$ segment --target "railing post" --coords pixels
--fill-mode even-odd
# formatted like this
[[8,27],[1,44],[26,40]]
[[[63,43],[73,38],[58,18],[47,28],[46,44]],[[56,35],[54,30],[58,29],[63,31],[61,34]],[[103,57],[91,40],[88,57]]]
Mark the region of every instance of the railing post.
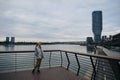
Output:
[[50,52],[49,59],[49,69],[51,66],[51,56],[52,52]]
[[79,74],[80,68],[80,64],[76,53],[75,56],[78,66],[77,77]]
[[35,65],[36,59],[35,54],[33,54],[34,58],[34,65],[33,63],[34,67],[35,69]]
[[67,67],[67,71],[69,68],[70,62],[67,52],[65,52],[67,59],[68,63]]
[[34,57],[34,69],[35,67],[35,63],[36,59],[35,58],[35,54]]
[[90,57],[91,63],[93,68],[93,72],[92,75],[91,80],[95,80],[96,72],[95,66],[93,60],[91,56]]
[[63,61],[62,52],[60,50],[61,60],[61,66],[62,68]]

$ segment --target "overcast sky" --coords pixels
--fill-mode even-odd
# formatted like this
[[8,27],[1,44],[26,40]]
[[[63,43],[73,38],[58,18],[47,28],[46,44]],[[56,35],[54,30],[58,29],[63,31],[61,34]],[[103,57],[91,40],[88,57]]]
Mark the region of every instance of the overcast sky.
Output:
[[112,35],[116,34],[120,32],[120,0],[0,0],[0,41],[5,40],[6,35],[7,36],[9,37],[13,36],[16,37],[16,41],[79,41],[86,40],[86,37],[89,36],[93,37],[92,28],[92,12],[96,10],[102,10],[103,14],[103,28],[102,35]]

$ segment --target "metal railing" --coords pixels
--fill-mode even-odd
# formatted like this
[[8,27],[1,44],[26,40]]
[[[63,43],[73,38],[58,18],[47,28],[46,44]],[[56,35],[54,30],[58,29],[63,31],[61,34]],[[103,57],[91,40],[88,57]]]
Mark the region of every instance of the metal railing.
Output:
[[25,69],[30,70],[32,70],[30,69],[34,67],[34,63],[35,61],[33,52],[35,51],[0,51],[0,73],[13,72],[19,71],[22,70],[27,70]]
[[[34,53],[33,49],[32,51],[0,51],[0,73],[15,72],[23,70],[29,70],[33,69],[36,61],[34,54]],[[52,65],[48,63],[50,63],[50,61],[49,57],[50,59],[49,55],[51,54],[46,54],[48,53],[44,54],[44,57],[41,64],[41,68],[44,68],[52,66],[51,67],[59,66],[61,64],[60,61],[61,61],[60,58],[61,58],[60,55],[57,54],[51,55],[52,59],[51,60]]]
[[[88,80],[118,80],[120,79],[119,74],[120,73],[115,73],[115,70],[114,70],[112,65],[117,66],[116,68],[117,69],[119,65],[120,59],[118,58],[108,56],[93,54],[89,54],[76,52],[61,50],[44,50],[44,59],[43,59],[41,67],[43,68],[46,67],[50,67],[59,66],[64,67],[68,70],[70,70],[76,73],[77,76],[82,76]],[[23,70],[33,69],[35,62],[34,51],[0,51],[0,72],[14,72],[18,71]]]
[[[119,61],[120,63],[120,58],[117,58],[108,56],[93,54],[89,54],[76,52],[61,50],[47,50],[44,52],[50,52],[50,56],[49,56],[50,58],[48,59],[51,59],[51,54],[54,53],[58,53],[62,54],[61,57],[61,66],[66,67],[67,70],[71,70],[75,72],[77,74],[75,75],[80,75],[85,77],[86,79],[91,80],[89,79],[94,80],[118,80],[120,79],[119,74],[120,76],[120,73],[117,73],[114,71],[115,67],[114,69],[112,65],[114,64],[114,66],[118,66],[116,68],[116,70],[120,70],[120,69],[119,65],[120,67]],[[65,59],[67,60],[64,60]],[[49,63],[50,65],[50,62]]]

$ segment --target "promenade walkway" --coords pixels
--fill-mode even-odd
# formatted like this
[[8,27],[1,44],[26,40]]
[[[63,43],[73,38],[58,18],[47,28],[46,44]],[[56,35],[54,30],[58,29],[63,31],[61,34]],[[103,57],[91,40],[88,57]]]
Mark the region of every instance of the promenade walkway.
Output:
[[0,73],[0,80],[85,80],[85,79],[79,76],[78,76],[74,73],[68,70],[65,69],[67,68],[59,67],[55,67],[51,68],[47,68],[41,69],[41,71],[42,72],[38,73],[37,72],[33,74],[32,75],[31,70],[24,71],[20,71],[7,73]]
[[[102,59],[98,59],[97,64],[97,70],[96,79],[99,80],[108,80],[106,79],[112,80],[116,80],[115,76],[116,74],[117,76],[116,77],[120,78],[118,76],[119,73],[115,71],[116,72],[113,72],[114,68],[116,70],[118,70],[118,67],[116,67],[116,63],[112,69],[113,62],[112,64],[109,60]],[[113,56],[110,54],[106,54],[105,50],[108,50],[104,48],[99,46],[98,48],[97,46],[97,54],[102,55],[109,56]],[[113,75],[114,73],[115,75]],[[114,57],[115,57],[115,56],[114,55]],[[118,55],[118,57],[119,57],[119,56]],[[108,74],[108,72],[109,72],[109,73]],[[112,74],[112,75],[111,76],[111,74]]]
[[109,56],[116,57],[120,58],[120,52],[115,51],[111,50],[108,49],[101,46],[97,46],[97,48],[99,48],[103,50],[105,54],[105,55]]

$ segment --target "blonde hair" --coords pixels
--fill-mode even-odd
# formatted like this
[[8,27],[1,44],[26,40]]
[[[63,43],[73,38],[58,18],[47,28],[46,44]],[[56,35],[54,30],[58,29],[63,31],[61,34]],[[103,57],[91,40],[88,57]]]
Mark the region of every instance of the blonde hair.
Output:
[[42,43],[43,42],[37,42],[37,44],[39,47]]

